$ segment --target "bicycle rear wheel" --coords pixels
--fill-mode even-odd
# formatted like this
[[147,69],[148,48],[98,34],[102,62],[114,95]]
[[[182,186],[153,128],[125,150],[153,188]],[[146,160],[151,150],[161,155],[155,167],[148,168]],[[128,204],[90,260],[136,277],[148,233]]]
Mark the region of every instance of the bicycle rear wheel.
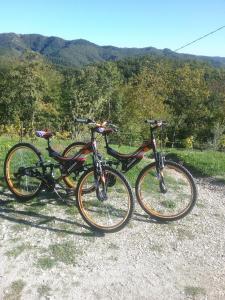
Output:
[[[78,208],[83,218],[91,227],[104,232],[114,232],[120,230],[127,224],[131,217],[133,211],[134,203],[132,192],[129,184],[123,175],[119,172],[109,167],[104,166],[104,173],[106,189],[106,197],[104,200],[100,200],[99,196],[97,195],[97,191],[103,184],[101,179],[95,180],[94,175],[94,168],[89,169],[83,174],[78,183],[76,192]],[[90,193],[86,193],[86,190],[91,186],[95,185],[95,189]]]
[[[84,142],[75,142],[66,147],[66,149],[64,150],[62,155],[65,157],[71,157],[71,158],[81,150],[85,144]],[[70,175],[63,177],[63,180],[68,187],[71,188],[75,189],[77,185],[77,173],[76,175],[73,171]],[[85,164],[87,164],[86,161]]]
[[5,179],[9,189],[18,199],[22,200],[26,200],[30,199],[34,197],[41,191],[42,187],[42,181],[35,176],[35,174],[43,174],[42,161],[40,153],[33,145],[26,143],[18,143],[10,149],[6,157],[4,165],[4,171]]
[[142,170],[137,179],[135,188],[137,200],[146,213],[156,220],[172,221],[177,220],[187,215],[193,208],[196,202],[197,196],[197,189],[192,176],[184,167],[174,162],[169,161],[165,161],[165,165],[162,171],[165,186],[165,190],[160,187],[160,181],[157,175],[156,168],[156,163],[153,163],[147,166]]

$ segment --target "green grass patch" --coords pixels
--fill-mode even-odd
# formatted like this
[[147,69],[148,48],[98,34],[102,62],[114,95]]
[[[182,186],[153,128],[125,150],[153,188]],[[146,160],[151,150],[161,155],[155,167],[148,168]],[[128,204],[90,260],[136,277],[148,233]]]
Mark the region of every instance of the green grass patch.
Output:
[[149,246],[150,251],[159,253],[163,252],[163,245],[159,244],[150,244],[150,248]]
[[52,291],[50,287],[46,285],[41,285],[37,288],[37,292],[40,298],[43,297],[49,297],[51,292]]
[[74,205],[73,205],[69,206],[69,207],[65,209],[65,213],[68,215],[73,216],[79,214],[78,208]]
[[24,230],[29,230],[29,226],[26,225],[21,223],[18,223],[13,225],[9,228],[11,229],[15,232],[19,233]]
[[178,228],[177,233],[177,239],[181,241],[186,240],[194,240],[195,238],[194,234],[191,232],[187,230],[182,228]]
[[178,161],[183,163],[188,169],[196,175],[207,176],[223,176],[225,179],[225,154],[224,152],[212,151],[205,151],[189,150],[185,150],[170,149],[168,152],[167,158],[170,158]]
[[109,249],[115,250],[119,250],[121,248],[119,246],[114,243],[111,242],[109,245]]
[[42,269],[50,269],[54,266],[59,262],[60,262],[66,265],[74,265],[76,261],[76,258],[82,254],[83,252],[81,248],[76,247],[74,243],[70,241],[67,241],[67,242],[59,244],[53,244],[48,247],[48,249],[45,249],[44,254],[45,252],[45,256],[39,258],[36,264],[36,266]]
[[33,199],[25,204],[24,206],[24,210],[31,213],[31,214],[34,213],[38,213],[42,211],[46,208],[46,203],[41,202],[41,201],[36,198]]
[[55,267],[56,262],[55,262],[54,258],[50,257],[42,257],[40,258],[39,258],[36,265],[37,267],[42,269],[45,270],[51,269],[54,265]]
[[[223,180],[225,177],[225,152],[211,151],[184,150],[180,149],[166,149],[167,157],[173,160],[181,162],[195,175],[204,176],[221,176]],[[3,135],[0,139],[0,179],[1,177],[0,187],[5,187],[3,179],[3,171],[4,161],[7,153],[10,148],[19,141],[19,137],[15,138],[8,137]],[[152,161],[152,151],[146,153],[146,158],[142,160],[128,172],[125,174],[130,183],[134,186],[136,179],[142,168],[148,164]],[[47,153],[46,149],[46,141],[39,138],[25,140],[23,141],[33,143],[35,147],[39,149],[47,160],[50,160]],[[53,148],[62,153],[65,148],[73,141],[71,140],[60,140],[56,138],[52,138],[52,144]],[[111,145],[114,149],[121,153],[126,154],[134,152],[138,147],[123,146]],[[110,160],[115,160],[107,154],[104,148],[104,143],[100,142],[99,145],[99,149],[105,159]],[[121,170],[121,166],[122,165],[118,166],[118,170]]]
[[[214,151],[210,150],[201,151],[197,150],[173,149],[167,149],[164,151],[167,155],[167,159],[175,160],[184,164],[194,175],[205,176],[222,176],[222,178],[225,178],[225,152]],[[139,164],[133,167],[126,175],[132,184],[133,185],[137,176],[142,168],[146,165],[152,161],[152,151],[146,153],[146,159],[142,160]],[[138,147],[120,146],[113,145],[112,148],[113,148],[121,153],[131,153],[135,151]]]
[[206,295],[206,292],[204,288],[191,286],[186,286],[184,289],[184,291],[186,295],[187,296],[195,298],[196,297],[202,295],[202,296]]
[[21,245],[14,247],[10,250],[8,250],[5,254],[9,257],[17,258],[15,257],[17,257],[25,251],[25,250],[30,249],[31,246],[28,244],[21,244]]
[[[20,141],[19,137],[3,136],[1,136],[0,139],[0,177],[4,176],[3,175],[3,170],[4,162],[6,155],[12,146],[13,146]],[[23,142],[27,142],[32,144],[39,150],[40,150],[44,158],[48,160],[51,160],[48,155],[47,151],[46,150],[47,144],[46,140],[39,138],[25,138],[24,137]],[[63,152],[63,151],[67,146],[73,142],[72,140],[59,140],[58,138],[54,137],[51,140],[51,144],[55,150],[61,153]],[[1,183],[0,186],[2,185]]]
[[4,295],[3,300],[17,300],[21,299],[22,295],[21,294],[26,284],[23,280],[19,279],[21,280],[13,281],[11,284],[8,288],[6,293]]

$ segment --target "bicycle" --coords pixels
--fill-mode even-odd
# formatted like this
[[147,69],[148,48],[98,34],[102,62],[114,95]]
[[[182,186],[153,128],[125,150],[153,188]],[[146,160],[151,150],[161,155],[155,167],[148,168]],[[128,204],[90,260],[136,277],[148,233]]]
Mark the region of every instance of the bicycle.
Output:
[[[102,157],[98,151],[95,137],[96,133],[102,134],[110,130],[103,125],[86,119],[76,119],[77,122],[92,125],[91,130],[91,141],[87,143],[83,143],[79,151],[70,158],[64,156],[54,150],[50,144],[50,138],[54,135],[50,132],[46,131],[37,131],[36,135],[47,140],[47,147],[48,155],[56,161],[56,163],[46,162],[45,161],[40,151],[31,144],[27,143],[19,143],[13,146],[9,151],[5,159],[4,168],[5,179],[10,191],[20,200],[26,200],[31,199],[39,194],[44,189],[54,191],[58,194],[57,189],[57,185],[63,188],[61,181],[64,180],[73,173],[80,178],[75,192],[78,210],[85,221],[93,228],[105,232],[112,232],[120,230],[127,224],[131,217],[134,205],[134,201],[131,188],[125,177],[118,171],[107,165],[105,165]],[[84,163],[89,154],[92,154],[92,164],[87,166]],[[55,170],[60,170],[60,176],[55,179]]]
[[[184,217],[193,209],[197,199],[197,188],[190,172],[183,166],[170,160],[166,160],[165,156],[158,152],[157,149],[155,134],[155,130],[165,126],[166,122],[159,120],[146,120],[145,122],[150,125],[150,139],[146,141],[131,154],[124,154],[120,153],[109,146],[108,136],[113,130],[104,133],[105,145],[106,150],[109,155],[116,159],[116,161],[108,161],[107,164],[116,166],[121,165],[121,169],[123,173],[127,172],[142,160],[147,151],[153,150],[154,161],[143,168],[137,177],[135,185],[135,191],[136,197],[140,205],[147,214],[154,219],[161,221],[174,221]],[[68,156],[76,146],[77,143],[73,143],[66,148],[63,153],[64,156]],[[75,185],[75,181],[65,181],[71,187]]]

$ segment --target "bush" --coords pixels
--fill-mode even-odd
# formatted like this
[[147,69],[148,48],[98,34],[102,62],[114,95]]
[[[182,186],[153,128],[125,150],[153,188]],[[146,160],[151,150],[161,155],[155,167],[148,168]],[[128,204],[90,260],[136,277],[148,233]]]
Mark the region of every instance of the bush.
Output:
[[182,145],[185,147],[183,148],[189,149],[193,149],[194,137],[192,136],[190,136],[186,138],[182,141]]
[[223,134],[219,141],[219,145],[218,146],[219,150],[225,151],[225,134]]

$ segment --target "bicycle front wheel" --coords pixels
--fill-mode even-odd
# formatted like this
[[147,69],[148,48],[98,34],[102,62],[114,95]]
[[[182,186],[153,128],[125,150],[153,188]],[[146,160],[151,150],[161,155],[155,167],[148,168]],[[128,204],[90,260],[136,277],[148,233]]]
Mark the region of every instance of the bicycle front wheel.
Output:
[[[102,184],[101,179],[95,180],[94,175],[94,168],[87,170],[79,180],[76,193],[78,206],[80,212],[83,218],[91,227],[104,232],[114,232],[120,230],[127,224],[131,217],[133,211],[134,203],[133,195],[129,184],[123,175],[119,172],[109,167],[104,166],[104,172],[106,192],[104,199],[101,199],[98,194],[98,190],[102,188],[103,182]],[[95,184],[95,189],[93,189],[92,193],[86,193],[86,190]]]
[[174,162],[165,161],[165,165],[161,172],[164,180],[164,189],[160,185],[160,180],[157,175],[155,162],[147,166],[142,170],[137,179],[135,188],[137,200],[146,213],[156,220],[169,221],[177,220],[187,215],[195,205],[197,197],[197,189],[192,176],[184,167]]
[[22,200],[26,200],[30,199],[34,197],[41,191],[42,187],[42,181],[37,178],[39,174],[43,173],[41,156],[39,152],[33,145],[26,143],[19,143],[12,147],[9,151],[6,157],[4,165],[4,173],[6,182],[10,190],[18,199]]

